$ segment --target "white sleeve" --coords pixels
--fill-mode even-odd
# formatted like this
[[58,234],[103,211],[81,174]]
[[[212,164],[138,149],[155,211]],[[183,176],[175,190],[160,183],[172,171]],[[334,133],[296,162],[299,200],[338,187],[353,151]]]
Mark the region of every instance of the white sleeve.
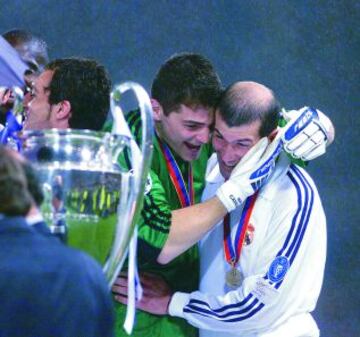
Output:
[[[257,331],[263,331],[297,313],[304,308],[310,307],[309,311],[313,310],[321,288],[322,278],[314,275],[314,266],[318,266],[320,275],[325,263],[325,256],[316,252],[323,247],[316,244],[326,241],[326,234],[318,232],[319,227],[325,226],[325,220],[318,195],[312,184],[306,182],[306,178],[297,168],[290,173],[292,191],[272,204],[274,210],[270,217],[270,230],[266,237],[253,273],[244,279],[242,286],[221,296],[217,296],[196,291],[189,294],[175,293],[170,303],[169,310],[170,315],[181,317],[185,319],[191,324],[202,329],[218,331],[242,333]],[[284,205],[284,197],[287,202]]]
[[216,296],[209,294],[202,293],[198,291],[189,294],[177,292],[172,297],[169,307],[169,314],[186,319],[189,323],[199,328],[206,329],[233,332],[235,328],[237,333],[254,329],[258,329],[269,324],[269,319],[273,320],[273,314],[269,315],[273,310],[272,309],[279,296],[279,291],[271,286],[270,282],[259,276],[253,276],[245,279],[242,287],[236,290],[227,293],[223,296]]

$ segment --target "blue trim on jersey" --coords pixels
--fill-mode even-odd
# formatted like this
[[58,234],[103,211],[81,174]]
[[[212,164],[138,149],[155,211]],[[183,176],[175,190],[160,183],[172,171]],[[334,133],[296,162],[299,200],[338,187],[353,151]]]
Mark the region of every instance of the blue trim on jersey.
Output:
[[[305,221],[309,206],[309,192],[305,184],[302,184],[304,189],[305,194],[304,205],[302,208],[301,214],[300,221],[297,227],[294,238],[293,239],[290,246],[287,250],[285,254],[285,256],[290,257],[296,249],[297,242],[298,242],[301,236],[301,232],[303,231],[303,227],[306,221]],[[294,183],[296,185],[296,183],[294,179],[294,175],[293,177],[291,172],[289,175],[290,178]],[[297,177],[301,182],[301,179],[298,174],[295,173],[297,171],[294,171],[294,172]],[[296,186],[297,189],[298,195],[302,192],[299,193],[299,185]]]
[[309,208],[308,206],[307,212],[305,216],[305,222],[301,231],[299,240],[297,242],[295,246],[295,248],[291,257],[290,258],[290,263],[291,265],[298,251],[305,233],[309,221],[313,206],[314,200],[314,192],[311,186],[299,169],[295,167],[295,170],[303,184],[308,187],[308,188],[310,195]]
[[[201,311],[205,311],[203,312],[210,310],[215,313],[219,313],[227,310],[228,309],[236,309],[248,303],[254,296],[250,293],[245,299],[240,302],[227,305],[224,306],[217,309],[212,309],[208,303],[207,302],[195,299],[191,299],[189,303],[185,308],[199,309]],[[254,300],[254,298],[253,300],[250,304],[250,306],[253,304]],[[202,306],[206,308],[202,308],[199,306]],[[255,297],[255,299],[257,302],[258,300]]]
[[236,322],[244,320],[251,317],[264,307],[264,304],[262,303],[256,298],[251,294],[247,298],[252,297],[253,299],[248,306],[242,309],[240,304],[245,301],[234,304],[226,306],[227,308],[232,307],[232,311],[223,313],[217,313],[220,311],[224,311],[224,307],[216,309],[212,309],[207,302],[200,301],[204,307],[205,306],[210,309],[207,309],[192,305],[188,305],[184,308],[184,312],[198,314],[207,317],[214,318],[219,321],[228,322]]
[[[297,194],[297,210],[292,220],[290,229],[286,238],[283,246],[279,251],[276,256],[284,256],[289,260],[290,268],[300,247],[302,241],[309,221],[313,206],[314,197],[314,193],[313,189],[301,171],[295,165],[291,165],[290,169],[287,175],[295,187]],[[186,313],[192,313],[211,318],[225,322],[238,322],[249,318],[253,316],[262,309],[266,305],[258,300],[256,296],[250,293],[245,299],[238,303],[234,303],[214,309],[207,302],[196,299],[191,299],[188,305],[185,306],[183,310]],[[269,284],[273,284],[277,290],[283,282],[283,279],[278,282],[274,283],[269,280]],[[269,279],[266,274],[263,279]]]
[[[307,226],[309,222],[310,215],[312,211],[314,199],[314,192],[311,186],[305,177],[299,169],[295,165],[291,165],[291,169],[287,174],[290,179],[294,185],[296,189],[298,198],[298,210],[293,218],[292,225],[284,245],[282,249],[279,252],[277,256],[282,255],[286,249],[289,243],[290,238],[295,229],[295,225],[300,211],[301,210],[300,222],[297,225],[296,232],[290,244],[285,255],[289,260],[291,266],[294,260],[299,249],[305,233]],[[283,281],[283,279],[274,285],[277,290],[280,287]],[[304,201],[301,200],[304,193]]]

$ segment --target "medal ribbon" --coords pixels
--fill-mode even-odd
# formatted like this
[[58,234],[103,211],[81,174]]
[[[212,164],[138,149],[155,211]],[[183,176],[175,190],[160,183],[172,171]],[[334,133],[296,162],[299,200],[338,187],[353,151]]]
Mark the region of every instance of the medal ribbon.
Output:
[[225,217],[223,223],[223,242],[225,257],[226,261],[234,268],[237,264],[239,260],[246,232],[256,199],[258,195],[258,190],[256,193],[246,199],[244,206],[238,226],[236,230],[234,244],[233,246],[231,238],[230,219],[230,214],[228,213]]
[[158,138],[159,144],[166,161],[167,168],[169,172],[171,180],[176,191],[182,208],[193,205],[194,203],[194,196],[193,177],[192,166],[189,162],[188,177],[188,190],[186,187],[185,182],[183,176],[173,155],[169,147]]

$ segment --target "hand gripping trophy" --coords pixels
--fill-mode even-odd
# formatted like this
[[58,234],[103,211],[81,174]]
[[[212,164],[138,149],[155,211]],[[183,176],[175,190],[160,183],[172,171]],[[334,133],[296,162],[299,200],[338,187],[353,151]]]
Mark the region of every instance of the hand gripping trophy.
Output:
[[[98,132],[87,130],[59,129],[24,131],[20,133],[21,152],[36,167],[45,196],[45,200],[41,209],[44,218],[53,233],[58,236],[69,245],[89,253],[102,265],[110,286],[122,267],[142,203],[144,188],[151,162],[153,127],[150,99],[145,90],[138,83],[126,82],[115,87],[111,94],[111,110],[114,121],[112,132]],[[138,102],[142,121],[142,140],[139,148],[129,130],[120,107],[120,96],[127,91],[133,91]]]

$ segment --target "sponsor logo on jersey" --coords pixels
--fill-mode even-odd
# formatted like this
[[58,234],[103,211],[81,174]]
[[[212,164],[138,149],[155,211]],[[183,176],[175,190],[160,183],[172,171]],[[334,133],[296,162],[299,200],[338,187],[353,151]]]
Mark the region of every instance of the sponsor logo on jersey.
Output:
[[290,266],[288,258],[284,256],[277,256],[273,261],[270,266],[268,272],[268,277],[270,281],[276,283],[282,280],[285,276]]

